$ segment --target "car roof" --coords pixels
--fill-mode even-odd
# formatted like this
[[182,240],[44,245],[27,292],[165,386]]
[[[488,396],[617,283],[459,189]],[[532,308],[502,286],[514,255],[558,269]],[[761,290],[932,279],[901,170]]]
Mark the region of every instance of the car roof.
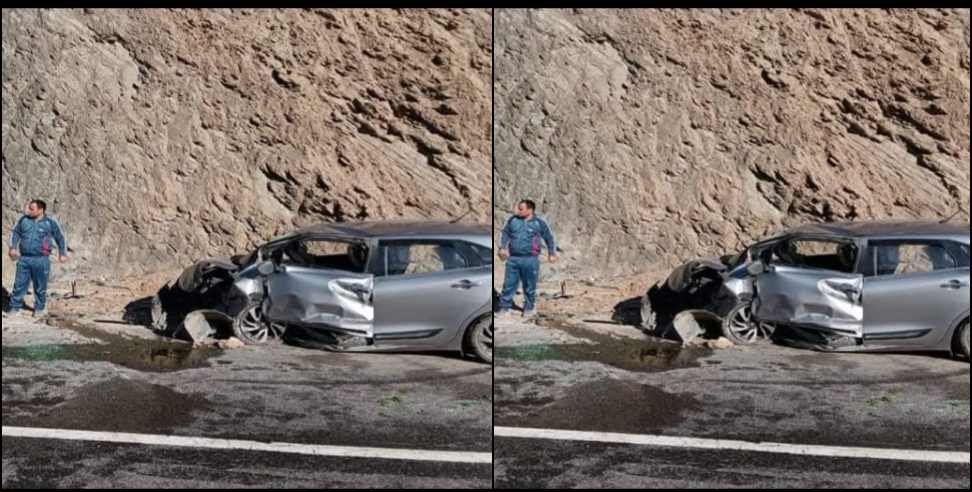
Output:
[[295,234],[306,235],[325,235],[352,238],[414,237],[454,237],[491,236],[491,226],[484,224],[457,223],[429,221],[396,222],[392,221],[376,222],[336,223],[314,225],[298,230]]
[[785,235],[821,235],[863,239],[875,237],[907,237],[926,238],[931,237],[964,238],[968,239],[970,232],[970,225],[966,223],[944,223],[928,221],[886,221],[882,222],[828,223],[806,225],[785,231]]

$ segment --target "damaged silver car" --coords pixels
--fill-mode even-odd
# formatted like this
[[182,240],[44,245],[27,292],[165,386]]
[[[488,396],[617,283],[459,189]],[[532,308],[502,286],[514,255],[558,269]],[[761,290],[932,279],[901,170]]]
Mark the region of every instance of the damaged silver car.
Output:
[[721,320],[721,333],[736,344],[751,344],[763,337],[800,347],[826,351],[943,351],[969,356],[970,225],[898,222],[812,225],[794,229],[752,246],[738,255],[691,262],[674,271],[668,280],[652,288],[641,301],[641,327],[651,334],[662,335],[671,330],[673,317],[684,311],[702,312]]
[[175,283],[162,289],[153,301],[153,323],[161,330],[171,330],[184,321],[188,314],[197,312],[232,325],[233,334],[248,344],[260,344],[277,337],[298,345],[336,351],[457,351],[485,362],[492,362],[493,333],[491,292],[492,264],[492,238],[489,226],[448,223],[373,223],[319,225],[300,230],[262,245],[250,255],[201,261],[185,271]]

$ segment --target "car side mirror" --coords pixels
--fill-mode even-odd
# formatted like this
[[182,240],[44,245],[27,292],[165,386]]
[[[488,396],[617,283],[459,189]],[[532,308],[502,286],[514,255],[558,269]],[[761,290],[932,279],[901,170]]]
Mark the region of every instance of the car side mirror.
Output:
[[264,276],[268,276],[272,274],[276,271],[276,267],[272,261],[264,261],[257,266],[257,272]]
[[747,270],[750,276],[757,276],[767,272],[768,271],[767,267],[762,261],[758,260],[748,265]]

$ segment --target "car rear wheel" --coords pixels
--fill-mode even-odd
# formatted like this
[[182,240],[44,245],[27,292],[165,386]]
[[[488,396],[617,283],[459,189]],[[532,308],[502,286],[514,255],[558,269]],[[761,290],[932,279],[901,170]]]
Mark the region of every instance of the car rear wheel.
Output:
[[471,354],[484,363],[493,363],[494,329],[492,316],[488,316],[476,322],[466,333],[465,342],[467,353]]
[[280,338],[283,334],[285,329],[282,325],[266,321],[262,309],[262,302],[255,302],[246,306],[236,317],[233,324],[233,329],[235,336],[248,345],[261,345],[266,343],[273,339]]
[[968,320],[967,320],[960,329],[957,334],[957,339],[958,345],[964,355],[968,360],[970,357],[970,324]]
[[740,345],[750,345],[755,343],[762,339],[768,339],[773,335],[774,329],[772,324],[756,322],[752,312],[752,304],[748,302],[739,305],[730,311],[723,321],[723,332],[724,336],[735,344]]

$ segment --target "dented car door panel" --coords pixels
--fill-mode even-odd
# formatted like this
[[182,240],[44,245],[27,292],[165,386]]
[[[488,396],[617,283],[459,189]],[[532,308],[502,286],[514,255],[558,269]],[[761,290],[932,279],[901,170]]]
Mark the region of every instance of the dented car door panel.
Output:
[[864,312],[862,298],[864,291],[864,275],[776,266],[756,278],[757,297],[754,303],[755,314],[761,321],[822,329],[859,338],[863,338]]
[[288,323],[311,327],[319,327],[369,338],[373,337],[374,315],[373,299],[374,279],[372,275],[332,270],[323,270],[297,266],[282,266],[267,279],[267,306],[265,311],[269,320],[279,323]]

